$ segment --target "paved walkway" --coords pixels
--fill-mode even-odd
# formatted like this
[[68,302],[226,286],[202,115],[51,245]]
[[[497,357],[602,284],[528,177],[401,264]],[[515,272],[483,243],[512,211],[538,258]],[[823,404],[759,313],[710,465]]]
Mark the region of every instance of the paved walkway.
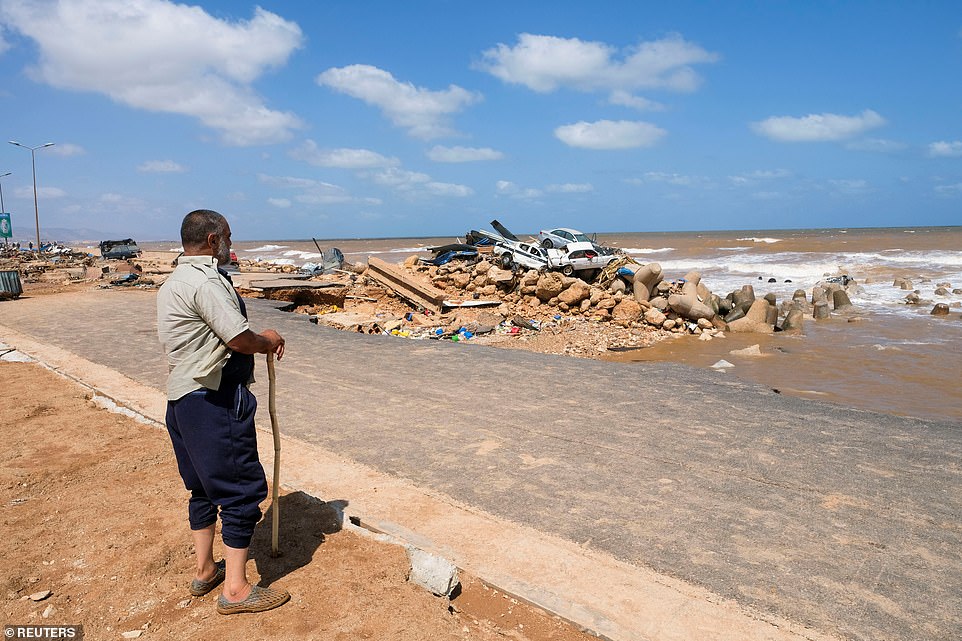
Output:
[[[433,493],[453,505],[485,513],[569,543],[585,552],[658,574],[735,602],[751,616],[796,623],[802,638],[954,639],[962,627],[962,425],[889,416],[778,395],[767,388],[740,383],[721,373],[668,364],[615,364],[459,344],[354,334],[312,326],[304,316],[281,313],[268,301],[249,302],[254,328],[274,327],[288,339],[288,354],[278,367],[278,405],[285,434]],[[123,373],[148,387],[162,388],[166,370],[155,333],[154,295],[150,292],[113,290],[0,303],[0,325]],[[619,586],[601,586],[611,599],[620,599]],[[672,638],[662,630],[644,638]]]

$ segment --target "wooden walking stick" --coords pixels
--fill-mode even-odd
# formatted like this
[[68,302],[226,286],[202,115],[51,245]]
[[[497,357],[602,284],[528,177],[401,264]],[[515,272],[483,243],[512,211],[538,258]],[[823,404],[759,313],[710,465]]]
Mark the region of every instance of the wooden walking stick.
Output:
[[276,411],[275,389],[276,383],[273,353],[267,353],[267,365],[269,380],[269,412],[272,430],[274,447],[272,506],[272,533],[271,556],[276,557],[280,556],[278,541],[279,537],[279,506],[278,502],[279,490],[280,458],[280,437]]

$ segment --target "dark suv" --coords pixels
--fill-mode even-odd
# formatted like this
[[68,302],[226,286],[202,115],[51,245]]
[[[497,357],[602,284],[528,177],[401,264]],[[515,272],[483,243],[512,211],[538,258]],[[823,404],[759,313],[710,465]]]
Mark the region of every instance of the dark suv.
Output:
[[108,240],[100,242],[100,248],[101,256],[106,259],[125,259],[136,258],[141,255],[141,251],[136,242],[130,238],[122,240]]

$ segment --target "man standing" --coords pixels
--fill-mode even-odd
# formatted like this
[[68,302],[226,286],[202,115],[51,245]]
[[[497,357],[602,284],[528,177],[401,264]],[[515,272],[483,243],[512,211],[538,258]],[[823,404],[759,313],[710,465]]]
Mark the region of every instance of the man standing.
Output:
[[[182,479],[190,493],[188,515],[197,560],[196,575],[190,586],[191,595],[203,596],[224,582],[216,607],[220,614],[266,611],[284,604],[291,596],[285,591],[249,585],[246,573],[248,550],[255,526],[261,516],[259,504],[268,496],[265,474],[258,458],[254,420],[256,400],[247,387],[253,381],[254,353],[274,353],[279,360],[283,355],[285,341],[274,329],[256,333],[249,328],[244,302],[237,294],[226,272],[217,268],[230,262],[231,232],[227,219],[212,210],[196,210],[186,215],[180,228],[184,251],[173,272],[158,292],[158,335],[168,357],[168,403],[166,422]],[[214,563],[213,545],[218,508],[222,524],[225,560]]]

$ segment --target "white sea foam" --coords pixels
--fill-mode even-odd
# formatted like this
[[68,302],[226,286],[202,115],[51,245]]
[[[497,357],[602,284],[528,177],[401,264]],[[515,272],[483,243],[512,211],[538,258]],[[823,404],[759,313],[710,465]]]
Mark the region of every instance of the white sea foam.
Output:
[[322,254],[315,252],[304,251],[296,250],[289,250],[281,254],[284,256],[295,257],[299,258],[303,260],[310,260],[320,258]]
[[675,248],[669,247],[664,247],[660,248],[627,248],[623,250],[630,255],[634,254],[643,255],[665,253],[675,251]]
[[249,253],[260,252],[272,252],[289,247],[285,245],[278,245],[268,244],[257,248],[245,250],[242,250]]
[[744,238],[739,238],[736,240],[743,241],[751,241],[755,243],[760,243],[771,244],[783,241],[783,239],[768,237],[746,237]]
[[172,252],[183,252],[184,250],[182,246],[178,247],[173,247],[167,250],[167,251]]

